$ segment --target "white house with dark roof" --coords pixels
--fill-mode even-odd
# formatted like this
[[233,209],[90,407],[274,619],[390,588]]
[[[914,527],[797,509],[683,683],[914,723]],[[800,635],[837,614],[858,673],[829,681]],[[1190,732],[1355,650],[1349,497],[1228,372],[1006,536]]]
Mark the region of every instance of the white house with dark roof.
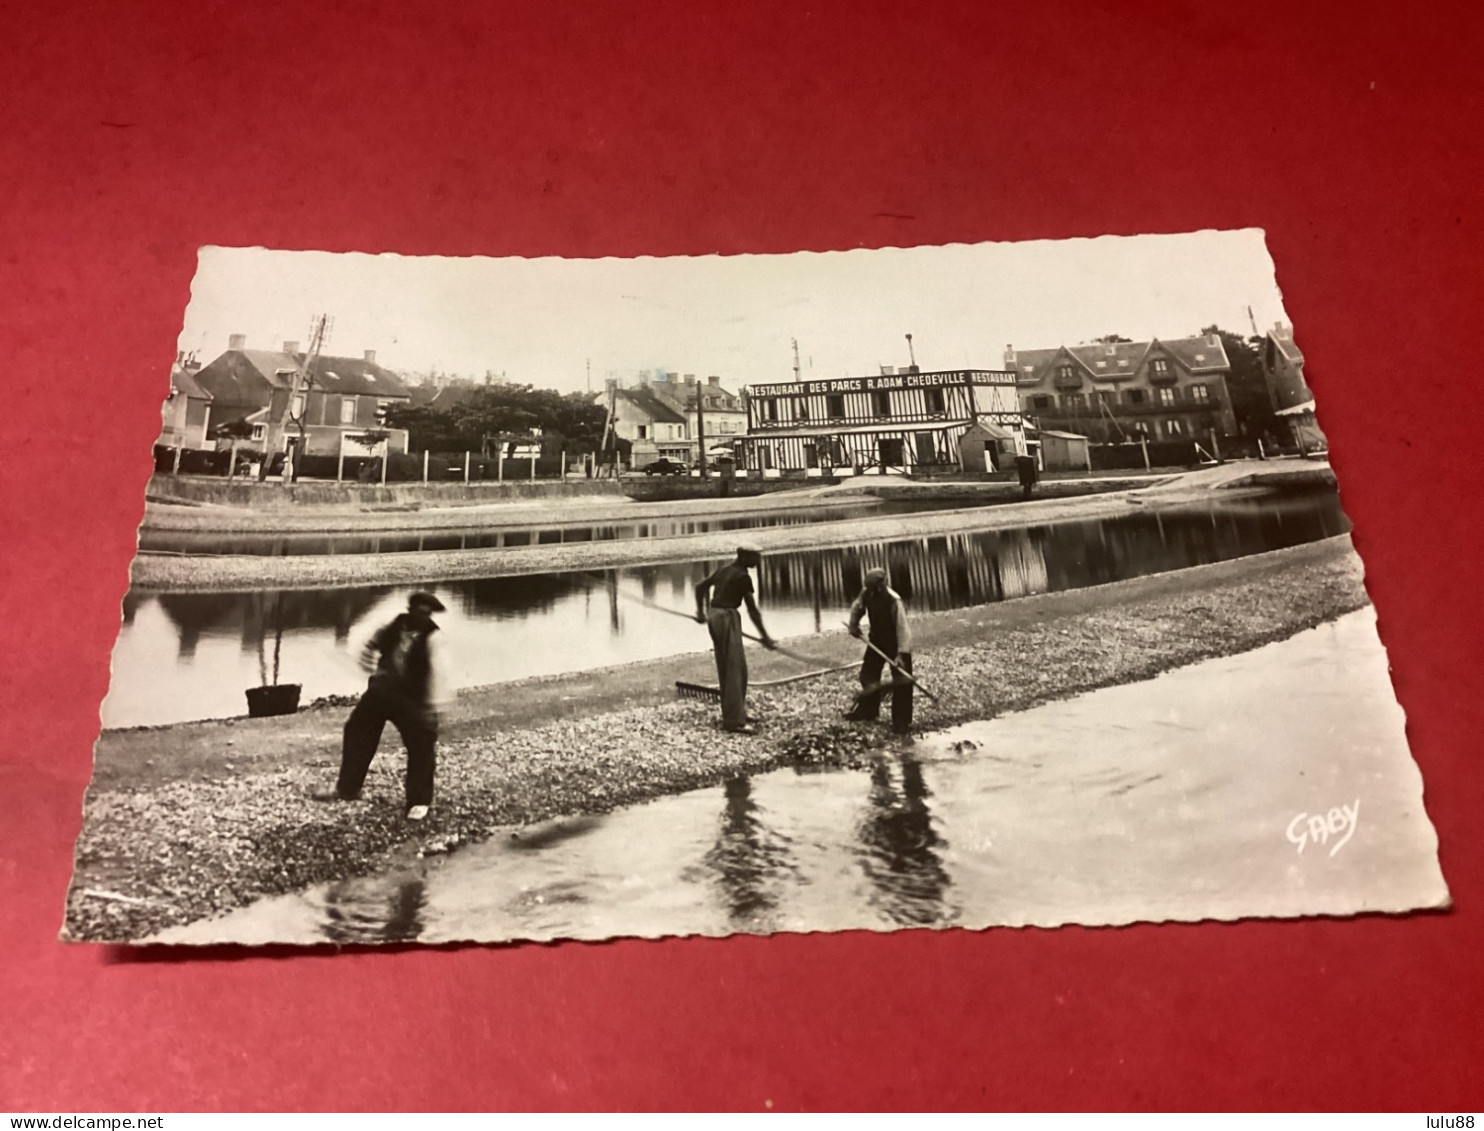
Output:
[[1220,436],[1235,436],[1236,424],[1226,379],[1232,367],[1218,334],[1204,336],[1137,342],[1099,342],[1046,349],[1019,350],[1007,345],[1004,357],[1005,368],[1014,372],[1022,411],[1043,429],[1074,433],[1102,443],[1143,438],[1162,441],[1205,440],[1213,431]]
[[180,360],[171,369],[171,392],[161,406],[162,426],[156,445],[189,449],[214,450],[216,441],[210,431],[211,394],[195,379],[195,364]]
[[641,374],[637,388],[619,388],[616,379],[609,378],[606,392],[594,395],[595,402],[604,405],[612,404],[614,434],[631,444],[631,462],[636,468],[661,457],[685,464],[691,464],[691,439],[686,416],[653,391],[650,373]]
[[[376,363],[374,350],[367,350],[361,358],[317,356],[309,366],[309,383],[288,406],[294,375],[305,359],[298,342],[285,342],[279,351],[247,349],[245,335],[231,335],[228,350],[193,375],[195,383],[210,397],[208,429],[252,416],[257,423],[280,420],[285,407],[291,407],[291,417],[303,422],[309,455],[337,455],[341,450],[346,437],[382,429],[386,410],[395,405],[410,403],[410,391],[397,375]],[[387,440],[391,452],[406,451],[406,431],[394,430]],[[279,445],[298,434],[298,427],[291,424]]]
[[647,387],[651,393],[684,418],[689,442],[689,452],[685,462],[692,464],[698,462],[702,429],[708,450],[732,447],[733,442],[747,432],[747,412],[741,397],[722,387],[720,376],[710,375],[701,383],[695,375],[661,372],[656,373]]

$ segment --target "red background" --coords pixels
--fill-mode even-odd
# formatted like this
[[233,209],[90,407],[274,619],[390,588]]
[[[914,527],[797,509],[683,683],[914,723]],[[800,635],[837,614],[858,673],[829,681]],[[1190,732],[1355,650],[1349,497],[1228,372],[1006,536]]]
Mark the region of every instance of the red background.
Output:
[[[1039,1],[1033,4],[733,3],[696,4],[177,3],[173,5],[50,3],[5,19],[0,90],[0,339],[3,343],[0,736],[0,1110],[617,1107],[1390,1108],[1436,1111],[1479,1107],[1481,975],[1479,484],[1475,396],[1481,303],[1479,73],[1482,18],[1465,3],[1393,15],[1393,5]],[[1457,907],[1445,916],[1099,929],[961,931],[370,952],[124,952],[54,942],[158,413],[200,243],[434,254],[611,255],[761,252],[1222,228],[1264,226],[1328,429]]]

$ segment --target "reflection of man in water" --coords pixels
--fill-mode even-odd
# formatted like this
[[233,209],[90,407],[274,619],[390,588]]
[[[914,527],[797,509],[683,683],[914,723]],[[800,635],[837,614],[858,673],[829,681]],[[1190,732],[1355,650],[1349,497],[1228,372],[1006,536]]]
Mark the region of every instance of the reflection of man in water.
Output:
[[[874,568],[866,572],[864,587],[850,609],[849,630],[854,637],[861,638],[861,618],[868,617],[870,624],[868,641],[876,650],[868,648],[863,659],[859,677],[863,690],[846,718],[852,721],[869,721],[878,718],[883,691],[881,681],[886,664],[880,652],[891,658],[906,674],[912,671],[912,639],[904,602],[888,584],[886,569]],[[891,682],[893,731],[901,735],[909,732],[913,717],[913,684],[893,668]]]
[[934,829],[926,800],[930,795],[919,763],[913,758],[902,758],[902,793],[894,788],[890,766],[884,759],[872,767],[868,813],[860,828],[862,868],[875,889],[872,900],[893,922],[904,925],[939,923],[954,916],[943,900],[951,881],[935,850],[945,844]]
[[704,579],[696,586],[696,621],[708,625],[712,640],[722,700],[722,720],[725,731],[744,734],[757,734],[746,712],[747,666],[739,607],[744,603],[765,647],[771,649],[777,646],[765,629],[754,596],[754,585],[748,570],[761,564],[761,553],[755,546],[745,545],[738,548],[735,560]]
[[359,798],[369,766],[375,755],[386,723],[391,721],[403,738],[408,757],[405,785],[407,820],[425,820],[433,799],[436,742],[440,711],[449,694],[433,635],[439,630],[431,615],[446,608],[432,593],[420,592],[410,596],[408,610],[376,633],[362,654],[362,666],[375,666],[366,690],[345,724],[340,772],[334,792],[314,795],[320,800],[354,800]]
[[729,917],[736,922],[744,923],[754,921],[777,906],[777,896],[773,890],[779,882],[794,874],[788,839],[773,831],[759,816],[759,808],[751,795],[750,778],[734,776],[725,782],[726,802],[722,825],[717,842],[704,857],[705,863],[716,870],[726,901]]

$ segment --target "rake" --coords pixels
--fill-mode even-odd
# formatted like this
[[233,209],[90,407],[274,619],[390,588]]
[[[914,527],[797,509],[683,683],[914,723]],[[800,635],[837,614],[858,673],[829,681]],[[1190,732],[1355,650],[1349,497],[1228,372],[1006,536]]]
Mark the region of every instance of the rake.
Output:
[[[753,689],[767,689],[854,669],[856,665],[851,663],[843,665],[825,668],[789,677],[752,683],[748,686]],[[682,698],[710,701],[720,701],[722,697],[721,688],[680,681],[675,682],[677,695]]]
[[[869,641],[865,640],[867,647],[883,659],[893,672],[901,676],[904,680],[912,685],[934,703],[938,702],[937,697],[917,680],[912,674],[901,667],[888,655]],[[863,696],[875,690],[890,686],[889,682],[885,684],[877,684],[876,688],[864,688],[860,694]],[[846,628],[850,627],[847,622]]]

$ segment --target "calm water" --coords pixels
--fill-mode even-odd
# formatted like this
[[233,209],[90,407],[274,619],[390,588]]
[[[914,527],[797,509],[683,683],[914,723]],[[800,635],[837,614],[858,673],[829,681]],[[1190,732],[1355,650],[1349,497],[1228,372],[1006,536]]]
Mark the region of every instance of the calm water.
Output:
[[516,548],[540,545],[676,537],[722,531],[804,525],[869,515],[873,517],[975,507],[975,502],[941,500],[928,502],[873,502],[720,517],[652,519],[623,522],[564,524],[480,530],[363,534],[330,534],[254,535],[141,530],[140,549],[144,552],[201,555],[281,556],[390,553],[472,549]]
[[[885,564],[895,586],[915,611],[937,611],[1110,582],[1309,542],[1349,531],[1334,492],[1316,492],[1281,498],[1237,499],[1177,512],[1143,512],[1116,518],[771,555],[764,561],[759,580],[760,601],[769,630],[779,638],[837,630],[867,568]],[[364,640],[406,606],[407,586],[329,590],[127,595],[103,717],[109,728],[244,714],[246,689],[267,682],[301,683],[305,702],[321,695],[359,693],[366,678],[354,662]],[[710,649],[704,628],[641,603],[646,601],[675,610],[693,609],[693,586],[719,562],[712,560],[605,571],[602,575],[567,573],[442,583],[432,587],[449,607],[440,619],[457,686],[466,687]]]
[[[1370,609],[1274,645],[903,744],[865,771],[772,772],[602,815],[498,831],[488,840],[395,874],[345,881],[259,902],[227,917],[168,932],[161,941],[321,942],[442,941],[791,930],[1083,923],[1392,910],[1439,902],[1445,895],[1436,849]],[[1295,816],[1343,805],[1359,804],[1355,833],[1340,850],[1298,852],[1285,833]]]

